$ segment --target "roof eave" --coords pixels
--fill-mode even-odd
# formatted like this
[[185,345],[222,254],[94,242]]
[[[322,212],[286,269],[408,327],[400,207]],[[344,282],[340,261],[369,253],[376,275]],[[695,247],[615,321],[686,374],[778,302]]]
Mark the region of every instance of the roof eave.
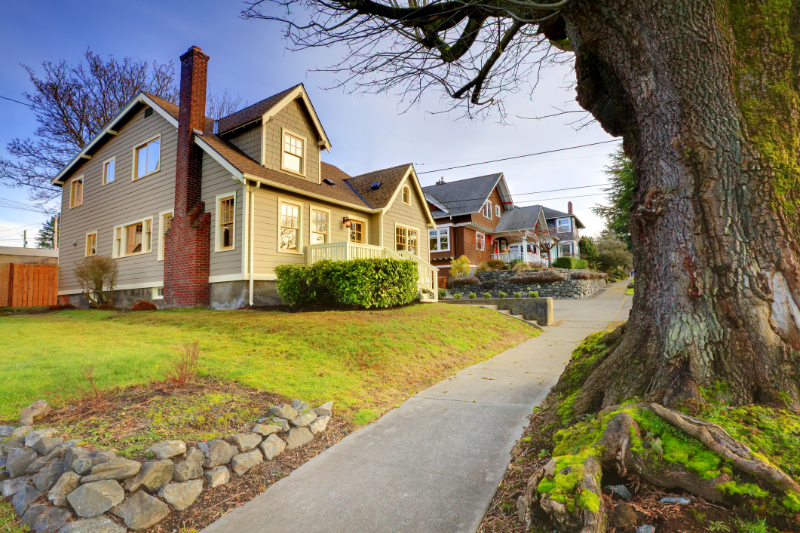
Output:
[[332,146],[311,102],[306,92],[302,82],[277,103],[266,111],[261,118],[264,123],[268,122],[271,116],[275,115],[292,101],[298,98],[302,99],[308,110],[318,134],[322,140],[320,147],[329,150]]

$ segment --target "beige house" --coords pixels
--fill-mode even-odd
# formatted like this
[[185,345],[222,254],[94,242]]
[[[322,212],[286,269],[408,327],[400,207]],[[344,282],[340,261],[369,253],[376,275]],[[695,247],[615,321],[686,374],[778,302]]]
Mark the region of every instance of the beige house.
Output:
[[115,257],[120,271],[115,300],[119,306],[149,299],[161,307],[208,306],[225,309],[281,303],[275,288],[275,267],[284,264],[309,264],[322,259],[340,260],[370,257],[408,258],[418,263],[420,291],[429,298],[436,299],[436,269],[431,266],[427,234],[435,225],[411,163],[354,176],[322,161],[322,153],[332,146],[302,83],[219,120],[207,119],[197,102],[205,102],[207,56],[195,47],[182,56],[181,107],[144,93],[138,94],[52,182],[63,188],[62,203],[59,295],[75,304],[85,304],[73,274],[74,264],[91,254]]

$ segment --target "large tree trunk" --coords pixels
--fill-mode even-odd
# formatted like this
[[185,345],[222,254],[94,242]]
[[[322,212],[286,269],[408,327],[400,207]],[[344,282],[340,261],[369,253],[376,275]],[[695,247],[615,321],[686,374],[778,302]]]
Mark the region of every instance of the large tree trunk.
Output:
[[798,101],[799,30],[797,2],[784,0],[576,0],[563,12],[567,33],[577,56],[578,102],[593,114],[610,134],[623,136],[626,153],[633,158],[637,188],[630,224],[636,276],[633,308],[623,341],[588,378],[574,407],[577,413],[592,411],[637,395],[671,406],[687,400],[702,402],[700,388],[716,385],[730,403],[774,402],[800,408],[800,270],[798,266],[798,219],[800,116]]

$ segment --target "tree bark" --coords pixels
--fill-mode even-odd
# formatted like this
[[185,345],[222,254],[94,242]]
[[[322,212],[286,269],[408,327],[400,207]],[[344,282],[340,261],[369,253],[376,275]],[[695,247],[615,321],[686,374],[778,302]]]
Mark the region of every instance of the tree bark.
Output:
[[630,224],[635,271],[633,307],[623,341],[588,378],[575,405],[575,413],[590,412],[637,395],[667,405],[703,401],[700,388],[724,382],[718,389],[729,403],[770,402],[800,408],[800,271],[798,263],[798,219],[800,111],[798,104],[798,6],[793,0],[574,0],[563,13],[568,36],[576,54],[578,101],[612,135],[622,136],[625,150],[634,162],[636,186]]

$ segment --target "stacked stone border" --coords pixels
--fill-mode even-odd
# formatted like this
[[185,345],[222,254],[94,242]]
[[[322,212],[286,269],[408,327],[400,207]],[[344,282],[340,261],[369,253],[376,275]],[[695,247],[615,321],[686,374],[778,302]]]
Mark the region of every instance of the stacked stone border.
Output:
[[480,272],[475,275],[482,283],[477,285],[470,285],[451,289],[450,293],[461,293],[465,296],[470,293],[475,293],[478,299],[483,298],[483,293],[490,292],[493,298],[499,298],[499,293],[504,292],[510,297],[516,292],[521,292],[525,298],[530,291],[536,291],[540,297],[551,297],[555,299],[583,299],[592,297],[608,284],[604,275],[595,279],[581,280],[571,278],[572,273],[584,271],[556,268],[551,269],[562,274],[567,280],[550,283],[519,284],[507,281],[518,272],[504,270]]
[[[166,519],[172,510],[182,511],[195,503],[203,490],[228,483],[232,476],[242,476],[260,463],[273,460],[285,451],[303,446],[325,431],[331,419],[333,401],[313,409],[306,402],[295,400],[291,403],[270,407],[265,418],[259,419],[250,430],[189,447],[181,440],[161,441],[147,450],[156,460],[141,462],[117,456],[115,450],[91,450],[81,447],[78,440],[66,440],[56,428],[35,429],[30,425],[0,427],[0,496],[10,499],[21,525],[36,533],[122,533],[147,529]],[[41,400],[23,410],[21,420],[32,424],[33,416],[25,416],[25,411],[35,407],[36,417],[46,416],[49,406]],[[107,515],[113,515],[123,522],[123,527]]]

